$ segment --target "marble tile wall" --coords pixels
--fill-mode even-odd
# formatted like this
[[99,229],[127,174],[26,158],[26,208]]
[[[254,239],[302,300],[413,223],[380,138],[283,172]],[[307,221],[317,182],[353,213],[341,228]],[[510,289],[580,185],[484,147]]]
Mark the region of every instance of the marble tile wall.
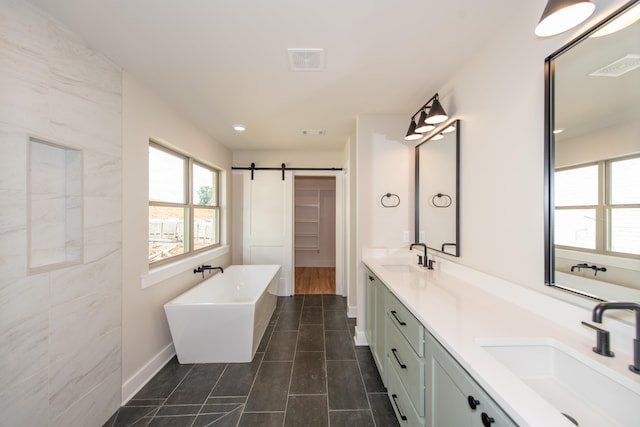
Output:
[[82,159],[81,152],[72,148],[57,146],[35,138],[30,138],[29,145],[30,149],[29,170],[29,186],[28,193],[30,208],[28,225],[30,245],[29,250],[29,267],[33,269],[65,263],[80,263],[82,255],[82,216],[81,184],[82,180]]
[[[24,0],[0,0],[0,198],[2,206],[0,210],[0,425],[98,426],[103,424],[119,406],[121,397],[122,277],[122,71],[106,58],[88,47],[72,32]],[[78,265],[29,274],[27,251],[28,221],[27,208],[28,143],[30,135],[82,151],[82,235],[84,250]],[[72,200],[64,206],[73,214],[77,200]],[[61,237],[66,243],[80,237],[74,234]]]

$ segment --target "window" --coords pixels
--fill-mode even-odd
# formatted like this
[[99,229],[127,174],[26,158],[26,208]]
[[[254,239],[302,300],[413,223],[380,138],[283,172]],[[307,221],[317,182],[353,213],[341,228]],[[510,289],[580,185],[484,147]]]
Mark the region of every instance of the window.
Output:
[[220,240],[219,175],[219,171],[193,159],[173,151],[150,141],[149,153],[149,262],[154,263],[181,256],[197,251],[219,246]]
[[607,160],[592,164],[557,170],[555,176],[555,244],[559,246],[589,250],[595,252],[613,254],[640,255],[640,189],[640,156],[630,158]]

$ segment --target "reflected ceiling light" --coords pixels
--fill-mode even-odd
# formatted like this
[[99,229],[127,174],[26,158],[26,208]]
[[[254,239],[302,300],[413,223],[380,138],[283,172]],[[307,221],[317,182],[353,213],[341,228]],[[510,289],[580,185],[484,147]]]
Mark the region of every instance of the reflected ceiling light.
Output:
[[545,8],[540,20],[535,29],[535,34],[540,37],[554,36],[575,27],[585,21],[588,17],[592,15],[595,9],[595,4],[588,0],[548,0]]
[[635,6],[594,33],[590,36],[595,38],[605,36],[614,33],[623,29],[638,21],[640,18],[640,3]]
[[452,132],[455,131],[456,128],[455,125],[452,124],[450,125],[442,131],[442,134],[447,134]]
[[431,138],[431,141],[435,141],[440,140],[444,138],[444,135],[441,133],[438,134]]
[[553,134],[558,134],[562,133],[565,129],[563,128],[558,128],[553,130]]
[[234,126],[233,124],[233,129],[238,132],[242,132],[246,130],[246,127],[243,125],[239,124],[235,124]]
[[[440,123],[448,119],[447,115],[439,101],[437,93],[432,97],[415,113],[411,117],[411,122],[405,140],[410,141],[416,140],[421,138],[422,134],[430,131],[436,128],[435,124]],[[416,124],[416,117],[419,113],[419,117]]]
[[412,118],[409,128],[406,135],[404,139],[408,141],[413,141],[422,138],[422,134],[416,132],[416,123],[414,118]]

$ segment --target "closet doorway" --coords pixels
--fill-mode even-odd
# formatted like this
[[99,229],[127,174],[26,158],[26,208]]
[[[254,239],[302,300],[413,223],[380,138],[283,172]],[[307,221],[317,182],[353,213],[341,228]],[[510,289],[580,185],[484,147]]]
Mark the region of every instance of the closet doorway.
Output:
[[328,177],[320,176],[296,176],[294,183],[294,234],[295,238],[294,267],[294,294],[336,294],[336,178],[332,176]]

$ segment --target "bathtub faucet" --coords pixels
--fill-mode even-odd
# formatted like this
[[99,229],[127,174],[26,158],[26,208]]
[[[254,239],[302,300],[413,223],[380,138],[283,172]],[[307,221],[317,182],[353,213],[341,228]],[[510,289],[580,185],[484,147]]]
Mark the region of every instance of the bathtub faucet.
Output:
[[207,270],[211,271],[212,270],[220,270],[221,273],[225,273],[222,267],[216,266],[216,267],[208,265],[202,265],[193,270],[193,274],[202,273],[202,277],[204,278],[204,272]]

